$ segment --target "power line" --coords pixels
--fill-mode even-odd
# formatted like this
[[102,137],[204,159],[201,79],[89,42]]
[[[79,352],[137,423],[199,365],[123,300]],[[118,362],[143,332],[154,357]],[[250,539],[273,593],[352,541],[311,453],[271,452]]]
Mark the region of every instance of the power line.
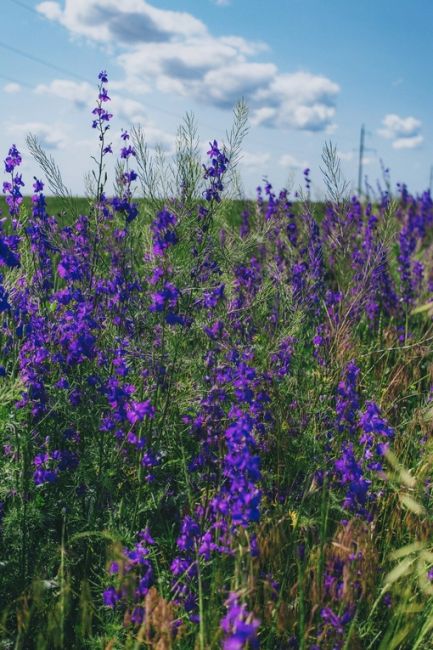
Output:
[[37,10],[30,6],[20,0],[8,0],[11,2],[16,5],[21,7],[39,16],[41,16],[41,15]]
[[0,40],[0,47],[4,49],[15,53],[27,59],[45,66],[63,74],[66,74],[74,77],[82,81],[87,81],[88,83],[92,83],[86,78],[72,71],[57,65],[38,57],[6,43]]
[[[24,51],[20,49],[0,41],[0,47],[13,52],[30,60],[62,73],[72,76],[80,80],[94,85],[94,81],[72,71],[54,64],[41,58]],[[144,106],[175,118],[178,122],[184,118],[173,111],[151,103],[147,102],[142,102]],[[41,15],[38,11],[28,5],[20,0],[8,0],[11,2],[39,16]],[[200,121],[201,126],[209,129],[213,129],[214,125],[207,124],[204,122]],[[277,149],[281,152],[287,153],[287,149],[284,147],[273,146],[273,149]],[[257,140],[256,141],[258,145],[267,147],[264,142]],[[30,87],[27,83],[22,83],[23,86]]]
[[10,83],[14,83],[19,85],[33,90],[33,86],[30,84],[17,79],[16,78],[7,76],[0,73],[0,78],[1,78]]
[[[41,58],[0,41],[0,47],[16,53],[30,60],[62,73],[72,76],[80,80],[94,85],[94,81],[65,68],[56,65]],[[175,118],[178,122],[183,119],[180,115],[170,110],[153,104],[148,102],[142,102],[144,106]],[[21,0],[9,0],[10,2],[35,14],[41,18],[41,13]],[[364,137],[361,131],[360,161],[359,166],[359,175],[362,175],[362,168],[363,156],[365,149],[363,142]],[[201,126],[213,130],[214,126],[200,121]],[[12,81],[28,88],[33,88],[29,84],[14,80]],[[287,154],[287,149],[283,147],[271,147]],[[268,145],[256,139],[257,144],[268,147]],[[360,179],[357,184],[360,185]]]
[[[66,75],[72,76],[81,81],[94,85],[94,81],[89,79],[66,68],[57,65],[14,46],[8,44],[0,40],[0,47],[10,52],[12,52],[29,60]],[[146,101],[142,103],[144,106],[175,118],[179,121],[183,118],[180,115],[170,110]],[[19,0],[9,0],[14,3],[31,10],[38,15],[40,14],[23,3]],[[212,130],[215,126],[201,122],[201,126]],[[282,147],[274,147],[273,148],[285,153],[287,153],[287,149]],[[30,85],[24,82],[13,81],[27,87],[32,88]],[[264,143],[256,140],[259,145],[264,146]]]
[[[85,81],[93,86],[95,82],[83,76],[65,68],[56,65],[50,62],[1,41],[0,42],[0,47],[21,56],[45,66],[63,74],[73,76],[81,81]],[[164,113],[176,118],[177,120],[181,119],[179,115],[173,111],[153,104],[146,101],[144,105],[161,113]],[[22,85],[28,85],[23,83]]]

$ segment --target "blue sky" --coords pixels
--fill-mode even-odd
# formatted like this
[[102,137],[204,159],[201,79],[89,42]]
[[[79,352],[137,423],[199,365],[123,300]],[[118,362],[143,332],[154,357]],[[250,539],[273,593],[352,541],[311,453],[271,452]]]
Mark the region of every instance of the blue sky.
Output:
[[[430,0],[366,0],[360,2],[337,0],[171,0],[2,0],[2,30],[0,34],[0,145],[4,155],[12,142],[25,150],[25,133],[34,132],[59,162],[66,182],[75,193],[83,193],[83,173],[92,167],[90,157],[97,149],[96,133],[91,130],[89,110],[94,100],[97,74],[101,68],[109,70],[113,120],[111,138],[116,146],[122,128],[140,122],[151,147],[160,144],[171,154],[176,128],[187,110],[195,113],[205,154],[207,141],[214,138],[222,140],[230,127],[233,102],[244,96],[250,108],[250,131],[244,145],[244,156],[241,166],[245,192],[250,195],[266,175],[277,189],[289,184],[297,189],[305,166],[312,168],[313,188],[318,198],[323,190],[319,168],[322,145],[327,139],[337,144],[346,178],[356,186],[360,125],[365,122],[367,132],[364,170],[373,186],[381,176],[380,159],[390,168],[392,182],[405,181],[414,192],[427,188],[433,159],[433,125],[432,42],[433,4]],[[38,171],[26,155],[24,172],[29,178]]]

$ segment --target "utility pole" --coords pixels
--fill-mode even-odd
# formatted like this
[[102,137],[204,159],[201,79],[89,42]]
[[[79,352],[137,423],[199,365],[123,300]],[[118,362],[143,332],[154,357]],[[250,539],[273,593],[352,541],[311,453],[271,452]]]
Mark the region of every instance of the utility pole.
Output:
[[358,194],[359,198],[361,197],[362,187],[362,183],[363,161],[364,157],[365,139],[365,127],[364,123],[361,127],[360,139],[359,154],[358,178]]

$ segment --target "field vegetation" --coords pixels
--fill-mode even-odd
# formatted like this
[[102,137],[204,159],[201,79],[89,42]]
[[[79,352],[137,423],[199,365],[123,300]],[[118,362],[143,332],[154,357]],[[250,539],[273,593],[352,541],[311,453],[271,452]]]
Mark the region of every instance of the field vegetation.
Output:
[[[325,205],[312,202],[310,172],[304,171],[305,186],[295,196],[264,181],[254,202],[239,199],[237,166],[247,125],[246,106],[238,104],[225,146],[212,141],[204,165],[193,117],[187,116],[180,129],[174,162],[149,151],[138,127],[111,142],[108,78],[101,71],[93,120],[97,152],[85,199],[75,200],[64,185],[59,169],[34,138],[28,138],[29,149],[42,171],[44,181],[20,177],[21,153],[12,145],[5,159],[4,216],[0,228],[0,649],[5,650],[185,649],[426,650],[433,647],[432,441],[433,329],[433,204],[429,191],[414,197],[403,183],[393,192],[386,184],[372,202],[349,194],[332,144],[323,149],[323,172],[328,194]],[[104,165],[112,155],[118,155],[112,194]],[[44,183],[55,198],[45,198]],[[32,198],[22,197],[33,186]]]

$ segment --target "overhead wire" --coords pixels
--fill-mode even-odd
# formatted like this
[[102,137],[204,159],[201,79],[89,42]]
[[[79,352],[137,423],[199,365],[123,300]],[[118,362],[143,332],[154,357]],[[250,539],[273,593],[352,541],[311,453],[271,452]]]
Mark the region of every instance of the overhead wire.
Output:
[[[0,47],[8,51],[10,51],[29,60],[61,73],[71,76],[79,80],[93,85],[94,81],[80,74],[61,66],[55,64],[31,53],[25,51],[15,46],[0,40]],[[146,107],[175,118],[179,123],[183,118],[181,115],[164,107],[159,106],[149,102],[141,102],[146,109]],[[30,11],[38,16],[42,15],[38,11],[20,0],[8,0],[13,4]],[[17,83],[27,88],[33,88],[29,83],[9,78],[7,80],[13,83]],[[287,153],[287,148],[276,146],[273,143],[272,148],[282,152]],[[201,126],[205,127],[209,129],[214,129],[215,127],[200,120]],[[270,146],[256,139],[257,143],[262,146]],[[0,74],[0,77],[6,78],[6,75]]]

